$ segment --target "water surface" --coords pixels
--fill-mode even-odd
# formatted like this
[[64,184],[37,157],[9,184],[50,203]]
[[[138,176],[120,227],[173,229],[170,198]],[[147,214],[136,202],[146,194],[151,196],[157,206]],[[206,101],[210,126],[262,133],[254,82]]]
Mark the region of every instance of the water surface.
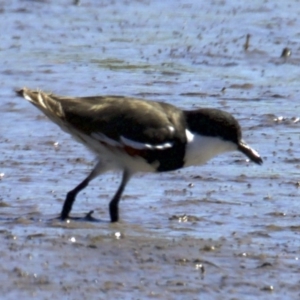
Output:
[[[0,22],[3,33],[0,49],[2,68],[0,72],[1,95],[0,146],[0,194],[1,206],[0,229],[2,236],[1,292],[7,300],[19,297],[80,299],[200,299],[296,299],[299,293],[299,156],[299,36],[299,4],[294,1],[261,2],[217,1],[196,4],[188,1],[81,1],[79,6],[67,0],[54,5],[51,1],[13,1],[0,5]],[[122,219],[120,224],[109,224],[108,203],[119,184],[120,174],[109,173],[98,178],[79,195],[71,214],[79,217],[92,210],[100,223],[78,222],[65,223],[55,220],[61,209],[65,195],[87,175],[95,163],[93,155],[53,124],[30,104],[15,96],[14,89],[23,86],[75,96],[115,94],[165,101],[186,109],[209,106],[226,110],[234,114],[242,125],[245,140],[260,152],[264,160],[263,167],[250,164],[238,153],[219,156],[203,166],[162,174],[137,174],[127,187],[120,205]],[[281,52],[286,46],[292,50],[292,57],[280,58]],[[251,34],[249,50],[244,50],[245,36]]]

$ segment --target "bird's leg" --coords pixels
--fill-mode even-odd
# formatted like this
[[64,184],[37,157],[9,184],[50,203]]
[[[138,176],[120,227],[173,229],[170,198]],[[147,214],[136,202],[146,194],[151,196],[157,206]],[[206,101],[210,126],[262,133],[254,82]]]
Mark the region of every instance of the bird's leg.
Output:
[[61,219],[63,220],[67,219],[72,208],[72,206],[78,193],[86,187],[87,187],[90,181],[88,176],[86,179],[85,179],[77,186],[72,190],[68,192],[62,209],[61,215]]
[[110,200],[109,206],[109,210],[110,214],[111,222],[118,222],[119,218],[119,212],[118,205],[122,194],[124,190],[126,185],[130,179],[131,177],[131,173],[127,170],[125,169],[123,172],[122,180],[120,185],[116,193],[111,201]]
[[108,170],[107,166],[101,162],[99,161],[95,167],[89,175],[77,186],[72,190],[68,192],[64,203],[60,217],[63,220],[67,219],[72,208],[72,206],[75,200],[78,193],[82,190],[88,186],[89,182],[95,178],[102,173],[103,173]]

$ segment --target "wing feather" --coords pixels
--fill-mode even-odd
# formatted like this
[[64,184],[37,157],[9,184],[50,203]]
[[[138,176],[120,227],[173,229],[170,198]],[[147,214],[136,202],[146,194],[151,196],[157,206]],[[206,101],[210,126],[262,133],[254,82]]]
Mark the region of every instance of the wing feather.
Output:
[[185,119],[181,110],[171,105],[163,103],[141,100],[133,98],[119,97],[110,96],[108,97],[99,97],[93,98],[92,102],[87,98],[80,98],[75,102],[62,101],[61,103],[66,121],[80,131],[88,135],[104,139],[110,139],[109,144],[120,143],[136,149],[150,149],[163,150],[172,147],[174,143],[179,142],[186,143],[185,124]]

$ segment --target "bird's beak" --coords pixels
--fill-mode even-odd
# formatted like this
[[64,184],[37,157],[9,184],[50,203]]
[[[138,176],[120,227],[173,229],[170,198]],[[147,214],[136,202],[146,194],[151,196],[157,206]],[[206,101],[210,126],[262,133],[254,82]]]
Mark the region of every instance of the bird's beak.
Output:
[[252,161],[257,164],[261,165],[263,162],[263,161],[259,154],[253,149],[245,143],[246,142],[241,141],[238,146],[238,151],[242,152],[244,154]]

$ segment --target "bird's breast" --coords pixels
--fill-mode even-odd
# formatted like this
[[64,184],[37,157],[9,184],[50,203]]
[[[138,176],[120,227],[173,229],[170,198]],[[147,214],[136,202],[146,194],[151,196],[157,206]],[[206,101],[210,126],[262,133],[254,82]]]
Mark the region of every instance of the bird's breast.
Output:
[[200,165],[205,164],[209,160],[219,154],[231,151],[237,150],[237,146],[233,143],[229,141],[225,141],[219,137],[215,137],[203,136],[195,133],[195,134],[187,130],[186,133],[187,137],[187,141],[185,154],[184,161],[184,167]]

